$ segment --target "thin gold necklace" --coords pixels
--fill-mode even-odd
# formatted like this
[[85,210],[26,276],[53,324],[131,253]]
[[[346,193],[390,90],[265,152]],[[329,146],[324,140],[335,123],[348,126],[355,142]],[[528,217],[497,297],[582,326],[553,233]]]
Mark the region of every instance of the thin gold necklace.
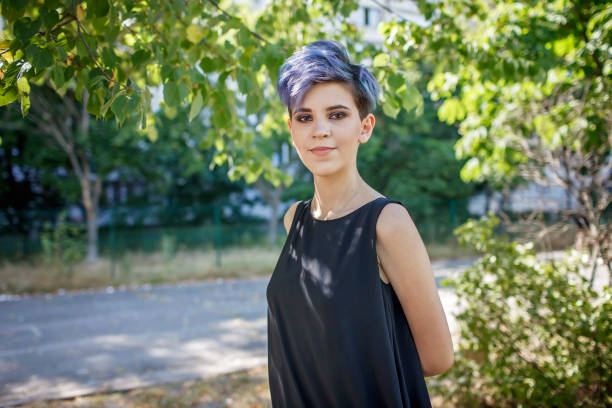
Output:
[[[359,191],[359,189],[358,187],[355,191],[355,192],[351,198],[338,210],[333,210],[333,213],[336,214],[340,211],[347,207],[347,206],[357,195]],[[317,199],[317,203],[319,206],[320,209],[320,205]],[[315,198],[316,200],[316,195],[312,198]],[[324,221],[328,219],[322,219]]]

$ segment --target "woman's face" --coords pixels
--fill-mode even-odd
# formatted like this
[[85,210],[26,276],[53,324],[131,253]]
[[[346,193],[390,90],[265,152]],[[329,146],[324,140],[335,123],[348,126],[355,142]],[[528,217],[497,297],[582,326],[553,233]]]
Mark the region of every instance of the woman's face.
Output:
[[327,176],[355,168],[358,147],[360,143],[365,143],[371,135],[375,122],[374,116],[370,114],[361,121],[358,110],[351,92],[347,85],[336,82],[318,83],[311,87],[304,96],[300,104],[296,106],[288,122],[294,145],[302,162],[315,176]]

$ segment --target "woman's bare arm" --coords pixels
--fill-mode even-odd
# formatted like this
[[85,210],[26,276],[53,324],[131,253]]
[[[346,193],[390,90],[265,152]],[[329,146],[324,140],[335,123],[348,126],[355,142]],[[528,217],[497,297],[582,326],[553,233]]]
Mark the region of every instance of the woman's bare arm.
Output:
[[433,376],[448,370],[454,362],[453,345],[448,325],[435,283],[428,254],[416,227],[406,209],[401,204],[391,203],[384,207],[379,217],[376,228],[377,238],[377,251],[383,270],[399,299],[413,335],[423,370],[424,376]]
[[284,216],[283,221],[287,235],[289,232],[294,217],[298,202],[295,202],[289,207]]

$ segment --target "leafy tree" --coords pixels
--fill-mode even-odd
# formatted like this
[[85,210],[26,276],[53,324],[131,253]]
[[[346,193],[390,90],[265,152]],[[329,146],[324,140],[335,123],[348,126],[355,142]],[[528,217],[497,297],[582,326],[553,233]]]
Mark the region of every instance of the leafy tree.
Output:
[[[6,21],[7,40],[0,43],[1,61],[0,106],[18,100],[25,116],[29,108],[29,84],[45,82],[61,94],[72,88],[78,100],[84,101],[88,112],[99,118],[114,118],[121,123],[135,115],[144,132],[153,138],[151,102],[152,88],[162,91],[165,104],[170,109],[189,104],[191,120],[204,110],[209,115],[212,129],[208,134],[218,153],[212,159],[217,163],[228,163],[232,178],[263,176],[275,185],[291,181],[272,165],[271,158],[258,150],[254,140],[261,135],[251,131],[249,116],[261,112],[271,112],[276,105],[270,97],[281,62],[300,44],[323,37],[354,41],[358,34],[355,27],[343,21],[358,5],[357,0],[271,1],[254,21],[214,0],[185,2],[160,0],[125,1],[109,0],[53,0],[27,1],[7,0],[2,2],[2,16]],[[386,91],[388,112],[397,114],[402,104],[392,94],[404,84],[400,77],[385,69],[389,58],[383,52],[372,59]],[[409,108],[417,94],[406,92],[402,92],[404,106]]]
[[[64,166],[69,167],[67,160],[50,154],[48,149],[41,149],[41,141],[36,135],[32,135],[22,121],[20,113],[15,109],[5,109],[0,112],[0,127],[3,131],[3,139],[0,148],[0,166],[2,170],[2,176],[0,180],[0,211],[3,223],[2,227],[3,231],[19,234],[19,249],[11,254],[16,260],[27,257],[31,242],[39,240],[36,233],[40,228],[41,217],[37,210],[40,204],[44,202],[49,207],[60,207],[62,203],[62,198],[58,190],[46,182],[48,179],[57,176],[55,169]],[[42,171],[43,168],[53,168],[53,171]]]
[[[152,205],[160,197],[171,215],[174,208],[192,207],[193,218],[192,222],[212,217],[211,208],[204,208],[199,204],[209,204],[223,202],[231,192],[241,192],[244,188],[244,181],[231,181],[227,175],[227,164],[216,165],[213,160],[216,150],[208,144],[212,141],[206,136],[210,129],[203,121],[188,121],[189,108],[175,109],[171,117],[162,111],[155,114],[155,132],[159,135],[156,141],[142,140],[139,143],[143,150],[137,158],[147,163],[147,172],[135,174],[136,178],[142,180],[154,197],[147,197],[145,202],[141,202],[142,205]],[[182,221],[182,217],[174,214],[167,221],[171,223]]]
[[[277,129],[285,127],[284,111],[274,94],[277,72],[283,60],[300,45],[323,37],[343,40],[353,52],[360,39],[360,31],[343,20],[359,6],[357,0],[272,1],[258,14],[249,9],[208,0],[186,3],[166,0],[119,1],[115,0],[55,0],[25,1],[7,0],[2,3],[2,16],[5,21],[5,40],[0,43],[0,106],[19,101],[24,117],[37,101],[30,102],[30,83],[46,84],[62,95],[69,93],[86,108],[87,112],[101,119],[115,118],[119,124],[137,120],[142,134],[154,142],[158,136],[151,104],[152,93],[163,94],[162,107],[169,116],[185,105],[189,106],[189,120],[203,120],[210,126],[198,148],[215,147],[210,161],[217,166],[226,164],[231,181],[242,178],[251,183],[263,176],[275,188],[290,184],[291,178],[272,163],[273,149],[287,142],[287,133]],[[419,103],[420,95],[407,85],[403,76],[387,68],[391,58],[375,46],[361,48],[359,60],[370,59],[385,92],[383,99],[386,114],[396,116],[402,107],[410,110]],[[97,192],[95,182],[83,196],[85,208]]]
[[377,122],[372,140],[360,147],[359,165],[362,176],[387,195],[394,197],[406,203],[411,211],[411,215],[420,219],[440,218],[440,214],[448,214],[450,199],[465,203],[473,190],[473,185],[463,182],[459,177],[459,172],[462,162],[455,158],[453,147],[458,138],[457,129],[438,120],[435,106],[428,97],[425,88],[426,81],[422,80],[414,84],[425,94],[422,112],[401,112],[395,120],[381,114],[377,116]]
[[468,159],[460,172],[464,180],[488,180],[498,186],[517,179],[562,186],[576,199],[589,223],[591,266],[593,271],[599,257],[611,266],[611,226],[602,218],[612,199],[611,169],[612,93],[612,3],[608,1],[582,1],[560,0],[541,2],[507,0],[494,2],[459,0],[445,0],[433,3],[419,0],[419,8],[430,23],[423,28],[407,22],[392,22],[381,27],[385,37],[385,45],[391,54],[401,55],[408,60],[428,60],[434,62],[437,69],[427,85],[432,97],[443,101],[438,111],[440,119],[450,123],[458,123],[461,136],[455,147],[457,157]]
[[[147,162],[133,161],[134,153],[139,151],[136,137],[129,137],[129,127],[125,127],[123,131],[116,131],[112,122],[102,122],[91,119],[83,104],[76,100],[73,93],[69,90],[61,97],[47,86],[35,87],[30,90],[33,103],[31,114],[25,119],[0,123],[0,128],[11,134],[27,133],[41,145],[45,146],[45,150],[38,148],[37,156],[39,160],[31,162],[35,167],[47,169],[44,182],[58,190],[67,201],[74,202],[80,199],[85,210],[87,225],[87,259],[91,262],[97,260],[98,213],[103,180],[120,166],[128,164],[132,168],[140,167],[143,174]],[[76,178],[58,176],[56,172],[58,165],[68,169]],[[109,142],[108,134],[115,134]]]

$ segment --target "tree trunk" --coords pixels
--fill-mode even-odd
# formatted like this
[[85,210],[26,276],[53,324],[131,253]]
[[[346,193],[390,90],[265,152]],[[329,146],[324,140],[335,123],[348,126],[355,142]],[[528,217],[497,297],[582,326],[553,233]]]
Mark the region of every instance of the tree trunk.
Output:
[[54,93],[47,88],[41,88],[39,96],[33,93],[31,97],[36,97],[36,103],[32,103],[31,117],[42,133],[52,136],[55,141],[67,155],[81,187],[81,195],[86,214],[87,234],[87,261],[92,264],[98,261],[98,239],[97,220],[99,201],[101,190],[101,179],[99,175],[92,172],[91,160],[93,155],[87,152],[87,148],[79,144],[77,134],[87,137],[90,132],[90,118],[86,108],[88,93],[84,90],[80,106],[73,95],[65,96],[61,101],[63,105],[59,111],[53,104],[54,99],[45,97],[45,93]]
[[88,239],[87,254],[87,263],[93,263],[97,262],[98,258],[97,243],[98,234],[97,227],[97,213],[93,210],[86,211],[87,217],[87,235]]
[[[82,195],[83,203],[85,208],[87,225],[87,257],[86,259],[88,263],[94,263],[98,261],[98,230],[97,221],[99,197],[101,190],[101,183],[100,179],[90,180],[81,180],[82,190]],[[84,166],[85,168],[89,168],[89,166]]]
[[274,245],[276,242],[278,235],[279,214],[280,200],[281,195],[284,189],[283,186],[275,187],[270,183],[264,180],[260,179],[254,183],[254,186],[262,195],[264,202],[271,207],[271,215],[268,221],[268,240],[269,244]]
[[278,239],[278,235],[279,213],[280,202],[281,188],[273,189],[270,197],[271,199],[269,203],[268,203],[271,207],[272,212],[269,221],[269,228],[268,237],[270,245],[274,245]]
[[485,203],[484,210],[484,214],[488,214],[490,210],[491,204],[491,190],[488,185],[489,184],[486,184],[483,191],[484,195]]

